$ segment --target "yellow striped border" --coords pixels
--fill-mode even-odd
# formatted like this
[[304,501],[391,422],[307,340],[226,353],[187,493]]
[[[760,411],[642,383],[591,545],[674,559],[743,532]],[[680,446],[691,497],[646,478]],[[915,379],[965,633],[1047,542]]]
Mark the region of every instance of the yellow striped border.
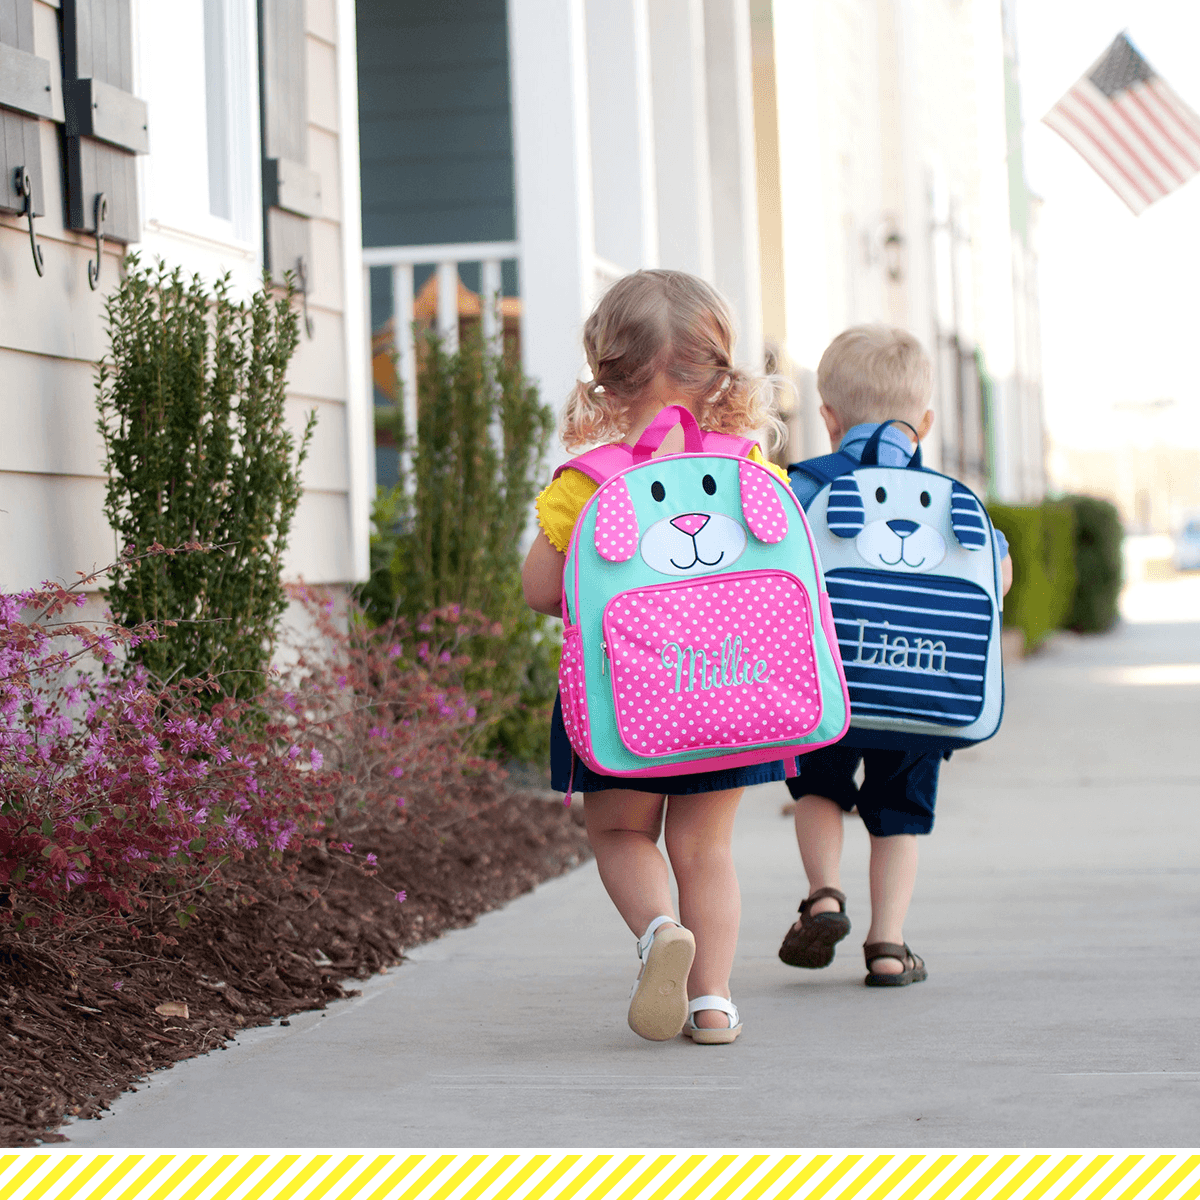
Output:
[[0,1200],[477,1200],[822,1200],[1200,1200],[1200,1153],[1163,1151],[997,1152],[667,1152],[335,1152],[189,1153],[75,1152],[65,1150],[0,1152]]

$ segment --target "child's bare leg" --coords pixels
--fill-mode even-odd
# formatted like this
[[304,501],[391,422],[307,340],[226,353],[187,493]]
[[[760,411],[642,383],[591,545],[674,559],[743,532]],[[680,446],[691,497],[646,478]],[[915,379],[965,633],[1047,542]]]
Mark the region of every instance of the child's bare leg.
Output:
[[613,902],[635,936],[641,938],[652,919],[660,915],[675,916],[667,865],[657,845],[662,826],[664,799],[662,795],[629,790],[614,789],[585,794],[584,807],[586,828],[604,886]]
[[[870,886],[872,917],[870,929],[865,940],[867,944],[878,942],[904,943],[903,924],[911,900],[916,878],[918,859],[917,836],[910,834],[900,834],[886,837],[871,836],[870,869]],[[893,958],[881,958],[868,965],[868,969],[878,974],[899,974],[905,965]]]
[[[840,866],[844,836],[843,810],[836,802],[826,797],[808,794],[796,801],[794,820],[798,845],[809,886],[809,894],[823,887],[840,888]],[[810,910],[813,915],[839,911],[839,903],[835,898],[825,897],[814,902]]]
[[[740,892],[733,861],[731,843],[734,819],[744,788],[726,791],[674,797],[668,801],[666,820],[666,847],[679,887],[680,915],[683,925],[693,933],[696,941],[696,954],[688,981],[688,996],[719,995],[729,999],[729,980],[737,944],[740,920]],[[718,1010],[700,1010],[693,1018],[700,1028],[727,1028],[729,1016]]]

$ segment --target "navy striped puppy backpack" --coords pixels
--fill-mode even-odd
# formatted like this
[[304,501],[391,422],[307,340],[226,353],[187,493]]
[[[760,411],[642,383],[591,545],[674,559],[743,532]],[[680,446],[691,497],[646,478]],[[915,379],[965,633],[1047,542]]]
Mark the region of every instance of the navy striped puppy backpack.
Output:
[[824,570],[850,697],[851,721],[842,745],[865,748],[948,751],[986,740],[1000,728],[1004,696],[1000,641],[1003,592],[993,527],[982,502],[961,482],[922,466],[919,444],[906,466],[879,466],[879,440],[890,421],[878,426],[864,448],[861,463],[840,452],[789,466],[792,479],[802,474],[821,486],[806,511]]

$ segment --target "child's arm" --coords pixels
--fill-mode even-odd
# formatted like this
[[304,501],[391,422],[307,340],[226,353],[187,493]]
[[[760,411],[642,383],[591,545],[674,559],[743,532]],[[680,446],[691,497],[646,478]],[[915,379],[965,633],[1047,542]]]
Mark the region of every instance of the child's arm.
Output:
[[522,581],[524,597],[528,605],[537,612],[562,619],[561,603],[563,574],[567,555],[555,549],[544,532],[540,531],[527,556],[522,571]]
[[1000,564],[1001,568],[1002,584],[1002,595],[1006,595],[1012,586],[1013,578],[1013,565],[1011,555],[1006,555]]

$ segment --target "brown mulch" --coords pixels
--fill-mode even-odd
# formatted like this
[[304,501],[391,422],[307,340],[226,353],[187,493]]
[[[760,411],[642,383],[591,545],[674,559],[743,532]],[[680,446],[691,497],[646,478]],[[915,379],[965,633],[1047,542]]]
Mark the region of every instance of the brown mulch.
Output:
[[[67,1140],[53,1131],[67,1116],[94,1117],[149,1072],[219,1048],[241,1030],[355,994],[343,981],[366,978],[400,961],[406,948],[437,938],[591,857],[580,814],[543,797],[518,793],[503,799],[461,803],[449,822],[412,822],[398,829],[357,832],[354,851],[378,855],[378,875],[369,877],[341,855],[305,850],[294,879],[263,874],[261,865],[239,863],[240,885],[204,907],[186,931],[174,926],[172,941],[105,928],[66,944],[44,945],[0,937],[0,1145],[13,1147]],[[397,888],[408,894],[402,905],[394,897]]]

